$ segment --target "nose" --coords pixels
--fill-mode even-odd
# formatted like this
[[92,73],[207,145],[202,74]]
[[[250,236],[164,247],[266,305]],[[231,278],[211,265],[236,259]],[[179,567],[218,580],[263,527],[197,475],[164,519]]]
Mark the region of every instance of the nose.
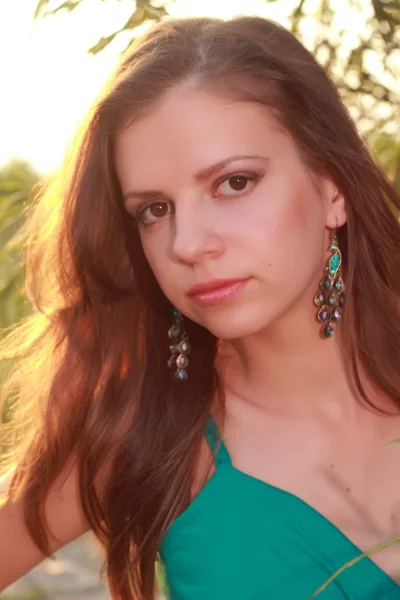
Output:
[[176,204],[175,213],[173,239],[172,247],[174,255],[179,261],[189,264],[194,264],[199,263],[208,258],[217,257],[224,252],[225,245],[221,235],[218,231],[218,219],[212,208],[208,206],[206,202],[196,202],[188,200]]

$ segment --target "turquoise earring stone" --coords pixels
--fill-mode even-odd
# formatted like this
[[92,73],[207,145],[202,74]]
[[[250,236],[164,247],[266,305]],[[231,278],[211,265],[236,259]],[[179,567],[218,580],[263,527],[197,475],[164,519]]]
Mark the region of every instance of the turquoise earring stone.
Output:
[[[330,258],[329,263],[329,271],[333,278],[335,276],[339,268],[341,263],[341,259],[339,253],[337,252]],[[331,248],[336,250],[336,246],[332,245]]]

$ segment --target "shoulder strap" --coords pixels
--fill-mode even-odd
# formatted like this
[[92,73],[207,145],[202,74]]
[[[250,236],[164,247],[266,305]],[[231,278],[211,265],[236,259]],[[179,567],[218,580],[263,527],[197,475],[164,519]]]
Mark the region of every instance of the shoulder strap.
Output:
[[231,459],[227,449],[224,442],[221,437],[218,429],[213,417],[209,415],[205,431],[205,435],[209,445],[212,453],[216,453],[215,459],[216,465],[221,465],[219,464],[226,463],[231,464]]

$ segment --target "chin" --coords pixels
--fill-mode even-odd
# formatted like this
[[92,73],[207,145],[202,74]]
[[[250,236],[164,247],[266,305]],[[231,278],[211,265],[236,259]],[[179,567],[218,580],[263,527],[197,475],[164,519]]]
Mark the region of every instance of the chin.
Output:
[[211,316],[203,320],[202,325],[218,338],[221,338],[227,340],[232,340],[247,337],[247,336],[256,334],[268,327],[269,322],[264,319],[259,318],[254,314],[244,314],[239,311],[234,311],[221,315],[215,315],[214,318]]

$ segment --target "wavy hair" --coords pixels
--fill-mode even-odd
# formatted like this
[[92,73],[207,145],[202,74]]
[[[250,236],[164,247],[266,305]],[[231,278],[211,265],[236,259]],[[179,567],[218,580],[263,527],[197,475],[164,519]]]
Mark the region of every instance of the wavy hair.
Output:
[[[60,175],[31,208],[26,247],[26,278],[28,294],[34,309],[32,316],[12,329],[2,343],[1,357],[12,359],[3,397],[13,412],[13,478],[8,495],[23,499],[26,524],[38,548],[49,553],[43,507],[50,487],[71,461],[78,467],[81,503],[88,522],[105,549],[108,580],[113,598],[124,600],[152,600],[155,587],[155,567],[159,546],[171,522],[187,507],[206,419],[216,397],[221,398],[215,364],[218,340],[208,331],[187,319],[186,326],[193,348],[189,380],[184,384],[176,382],[167,368],[169,349],[167,334],[173,309],[156,282],[145,259],[134,221],[124,209],[113,158],[115,138],[124,127],[147,114],[171,87],[185,81],[235,99],[258,103],[268,108],[291,135],[311,172],[328,174],[345,197],[348,220],[338,233],[343,255],[348,301],[341,326],[344,333],[342,351],[349,374],[368,403],[359,375],[360,365],[374,384],[400,406],[399,346],[400,232],[397,216],[400,198],[369,154],[330,79],[313,57],[288,30],[259,17],[240,17],[226,21],[208,18],[164,20],[135,41],[91,109]],[[97,483],[102,472],[108,473],[100,490]]]

